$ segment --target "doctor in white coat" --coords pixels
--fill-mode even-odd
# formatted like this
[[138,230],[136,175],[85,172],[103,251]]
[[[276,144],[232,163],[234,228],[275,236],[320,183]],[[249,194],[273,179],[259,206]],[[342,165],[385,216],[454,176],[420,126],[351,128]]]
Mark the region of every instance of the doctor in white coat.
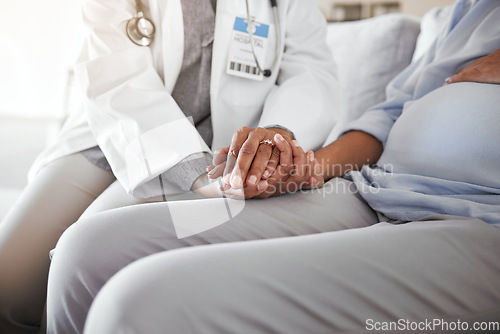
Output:
[[[171,95],[182,67],[184,43],[183,14],[180,0],[151,0],[147,10],[157,29],[154,42],[149,48],[135,46],[126,36],[124,26],[129,18],[136,16],[134,2],[115,0],[106,2],[84,1],[85,23],[90,29],[83,54],[76,69],[85,100],[85,112],[70,116],[67,126],[72,130],[63,132],[58,143],[47,150],[36,163],[34,170],[59,157],[80,151],[99,144],[120,183],[129,194],[143,198],[154,196],[158,182],[153,179],[192,153],[210,150]],[[213,132],[212,148],[219,148],[230,144],[233,133],[242,126],[257,127],[280,125],[294,132],[299,142],[307,149],[320,146],[333,124],[331,108],[336,102],[335,66],[326,47],[324,20],[314,4],[308,1],[283,0],[278,3],[282,41],[277,65],[271,76],[260,81],[241,78],[226,74],[232,40],[235,17],[247,17],[245,0],[234,1],[218,0],[217,5],[210,88]],[[266,52],[266,68],[270,67],[275,56],[275,40],[273,13],[268,1],[250,1],[251,14],[259,22],[271,24]],[[316,136],[304,135],[313,128]]]
[[[0,332],[17,333],[32,333],[38,330],[46,295],[46,288],[49,259],[48,253],[55,245],[62,232],[79,218],[93,202],[93,212],[120,206],[160,200],[187,190],[178,182],[179,170],[168,178],[169,172],[182,163],[181,172],[193,173],[189,158],[195,156],[205,162],[210,149],[228,146],[235,131],[244,126],[257,128],[271,140],[276,133],[296,138],[305,149],[319,148],[333,124],[332,110],[337,102],[338,86],[335,67],[325,41],[326,23],[312,0],[281,0],[277,2],[278,21],[269,2],[260,0],[151,0],[142,2],[130,0],[84,0],[83,17],[87,32],[84,47],[75,69],[76,77],[84,102],[81,110],[70,114],[56,140],[36,160],[30,173],[30,182],[20,198],[0,226]],[[195,77],[186,79],[186,60],[197,43],[210,50],[208,104],[211,136],[201,136],[197,125],[180,106],[174,95],[181,81],[194,83],[202,80],[204,67],[195,72]],[[235,58],[236,23],[238,17],[244,20],[251,15],[255,18],[256,26],[269,27],[267,35],[254,36],[254,47],[265,47],[256,54],[263,69],[272,69],[269,77],[260,76],[255,80],[229,74],[228,69]],[[129,39],[126,26],[131,18],[141,16],[140,12],[155,24],[155,34],[149,47],[138,46]],[[199,87],[192,96],[193,100],[202,93]],[[214,33],[207,39],[206,31]]]

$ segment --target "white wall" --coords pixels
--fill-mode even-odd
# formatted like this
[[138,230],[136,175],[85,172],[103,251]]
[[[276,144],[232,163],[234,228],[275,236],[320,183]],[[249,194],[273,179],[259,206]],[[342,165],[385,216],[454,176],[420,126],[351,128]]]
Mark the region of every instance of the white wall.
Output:
[[80,21],[80,0],[0,0],[0,116],[14,116],[36,118],[49,118],[60,117],[64,113],[62,96],[65,88],[67,70],[74,61],[78,54],[82,39],[82,33]]
[[400,0],[401,4],[401,9],[403,13],[408,13],[414,15],[421,16],[427,12],[431,8],[438,7],[442,7],[454,4],[456,0],[417,0],[419,1],[411,0]]
[[456,0],[316,0],[320,8],[327,17],[332,14],[332,9],[334,4],[356,4],[360,5],[367,6],[375,4],[388,3],[396,3],[396,2],[400,4],[400,11],[404,13],[417,16],[421,16],[429,10],[434,7],[440,7],[454,4]]

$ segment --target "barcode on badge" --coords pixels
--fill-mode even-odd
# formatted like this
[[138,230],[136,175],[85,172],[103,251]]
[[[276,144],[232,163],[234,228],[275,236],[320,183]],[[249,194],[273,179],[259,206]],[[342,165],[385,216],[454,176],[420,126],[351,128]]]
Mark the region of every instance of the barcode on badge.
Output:
[[230,68],[231,70],[243,73],[245,73],[253,75],[259,75],[259,71],[257,67],[239,63],[232,61],[230,64]]

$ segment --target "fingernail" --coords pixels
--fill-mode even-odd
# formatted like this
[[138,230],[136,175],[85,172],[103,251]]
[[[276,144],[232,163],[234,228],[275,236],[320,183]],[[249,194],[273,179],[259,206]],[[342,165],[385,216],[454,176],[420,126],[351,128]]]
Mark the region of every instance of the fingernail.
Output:
[[263,175],[263,178],[269,178],[271,173],[270,172],[269,170],[266,170]]
[[445,79],[445,85],[452,83],[451,82],[451,77],[449,77]]
[[268,186],[268,182],[266,181],[261,181],[263,182],[259,182],[259,185],[258,183],[257,188],[259,191],[267,188]]
[[257,177],[254,175],[253,175],[249,177],[248,182],[249,184],[254,185],[257,183]]
[[242,186],[242,178],[238,175],[234,175],[231,179],[231,186],[234,188],[241,188]]
[[310,162],[314,162],[315,158],[314,152],[311,151],[309,155],[309,158]]
[[283,142],[284,140],[285,139],[281,136],[283,135],[277,134],[275,136],[275,140],[278,141]]
[[295,146],[298,147],[299,147],[299,143],[295,140],[292,141]]

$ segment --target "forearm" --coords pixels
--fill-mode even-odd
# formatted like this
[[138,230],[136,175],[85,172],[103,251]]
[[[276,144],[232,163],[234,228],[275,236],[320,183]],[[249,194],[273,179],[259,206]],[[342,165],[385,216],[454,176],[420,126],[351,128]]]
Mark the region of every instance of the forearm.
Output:
[[382,154],[383,146],[381,142],[371,135],[361,131],[352,131],[347,133],[334,142],[316,152],[315,156],[322,169],[322,173],[325,180],[345,175],[347,172],[360,169],[363,165],[376,163]]
[[283,127],[269,126],[271,127],[266,127],[264,128],[269,129],[274,131],[277,133],[281,134],[281,135],[290,139],[296,139],[293,137],[295,137],[292,131]]

